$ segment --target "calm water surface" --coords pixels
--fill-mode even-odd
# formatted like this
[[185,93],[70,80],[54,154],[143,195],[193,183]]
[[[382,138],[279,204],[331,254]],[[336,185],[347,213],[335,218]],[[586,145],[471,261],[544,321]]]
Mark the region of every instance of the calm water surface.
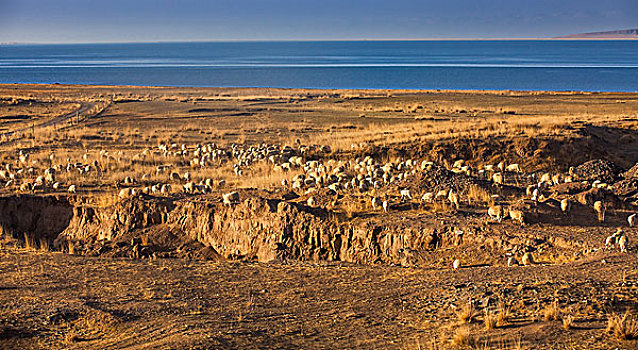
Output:
[[638,91],[638,41],[393,41],[183,43],[36,45],[0,45],[0,83],[56,83],[134,85],[320,88],[382,88],[560,90],[619,91]]

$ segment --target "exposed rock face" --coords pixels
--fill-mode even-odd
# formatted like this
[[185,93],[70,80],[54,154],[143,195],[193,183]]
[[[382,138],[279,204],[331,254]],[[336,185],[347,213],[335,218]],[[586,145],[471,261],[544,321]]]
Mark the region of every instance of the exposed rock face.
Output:
[[0,225],[3,233],[16,235],[20,236],[24,233],[49,240],[53,240],[68,227],[71,220],[74,215],[73,211],[73,207],[66,198],[29,196],[21,196],[19,197],[4,197],[0,198]]
[[[506,226],[502,225],[492,228],[482,216],[460,218],[444,215],[424,220],[415,218],[413,213],[390,215],[363,215],[345,220],[346,213],[339,214],[320,207],[309,207],[302,203],[257,195],[242,195],[243,200],[231,206],[223,205],[220,196],[210,195],[174,199],[144,196],[134,196],[105,207],[84,203],[77,197],[71,203],[67,198],[26,196],[0,198],[0,226],[3,231],[21,240],[25,232],[36,240],[43,238],[53,243],[55,248],[65,250],[72,246],[76,254],[99,255],[140,258],[152,256],[244,260],[266,262],[291,259],[305,261],[340,261],[367,264],[394,264],[406,266],[447,266],[452,257],[464,256],[464,261],[486,262],[503,261],[505,252],[515,254],[536,249],[545,244],[556,245],[557,241],[531,233],[521,233],[519,225],[513,224],[516,234],[508,235]],[[551,205],[544,203],[538,207],[537,213],[526,218],[531,222],[551,222],[565,220],[557,204]],[[587,203],[605,194],[599,189],[591,189],[576,201]],[[571,249],[572,241],[563,244],[560,248]]]
[[82,203],[71,204],[68,200],[54,197],[6,197],[0,199],[0,227],[20,240],[25,232],[39,239],[43,237],[60,249],[64,249],[70,241],[78,254],[109,254],[113,256],[143,257],[158,254],[162,256],[178,256],[250,260],[266,262],[276,260],[290,259],[306,261],[342,261],[369,264],[416,264],[425,252],[446,245],[458,245],[464,240],[448,228],[420,227],[408,221],[384,222],[367,218],[341,224],[334,214],[319,208],[311,208],[299,203],[259,197],[248,198],[236,205],[224,207],[219,198],[211,197],[186,198],[177,200],[149,197],[134,197],[125,199],[109,207],[97,207]]

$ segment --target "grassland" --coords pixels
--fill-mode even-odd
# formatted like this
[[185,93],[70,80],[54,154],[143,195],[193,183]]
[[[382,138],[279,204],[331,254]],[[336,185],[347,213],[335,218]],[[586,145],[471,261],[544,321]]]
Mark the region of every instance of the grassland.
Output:
[[[211,348],[504,349],[633,349],[637,346],[638,274],[635,227],[628,227],[627,217],[637,211],[633,179],[627,171],[638,162],[638,94],[621,93],[482,91],[318,90],[127,87],[46,85],[0,85],[0,163],[17,177],[3,180],[0,192],[0,348],[151,349]],[[266,158],[242,163],[244,153],[262,146],[280,150],[287,146],[305,159],[329,166],[343,164],[350,183],[363,159],[380,166],[392,162],[394,179],[373,189],[343,188],[333,191],[317,184],[299,189],[283,188],[282,179],[292,184],[297,176],[320,171],[307,164],[284,171]],[[594,183],[597,174],[565,182],[579,165],[596,158],[615,163],[619,169],[610,180]],[[497,223],[485,214],[495,201],[507,208],[520,208],[526,215],[525,226],[508,219]],[[502,186],[477,172],[500,163],[521,165],[521,172],[505,172]],[[452,186],[461,196],[458,210],[445,200],[423,201],[420,196]],[[192,165],[199,144],[237,155]],[[543,174],[560,176],[537,202],[532,201],[525,187],[536,185]],[[604,241],[620,227],[629,238],[629,252],[605,248]],[[61,186],[33,186],[46,169],[59,166],[55,180]],[[598,222],[589,197],[606,202],[606,221]],[[191,181],[196,184],[211,180],[211,190],[188,194],[182,187]],[[232,206],[221,205],[221,194],[237,190],[242,201]],[[520,259],[525,252],[534,258],[527,266],[508,266],[508,257]],[[292,247],[283,258],[263,260],[280,245]],[[388,213],[370,206],[372,197],[390,202]],[[171,191],[149,194],[149,187],[171,183]],[[561,212],[560,201],[567,198],[574,205],[569,213]],[[413,200],[400,200],[401,189],[412,190]],[[121,189],[136,189],[137,195],[122,197]],[[471,167],[465,171],[453,165],[460,160]],[[96,237],[106,231],[116,232],[108,239]],[[290,240],[269,240],[282,233]],[[457,259],[462,263],[459,269],[451,268]],[[337,235],[344,244],[335,249]]]

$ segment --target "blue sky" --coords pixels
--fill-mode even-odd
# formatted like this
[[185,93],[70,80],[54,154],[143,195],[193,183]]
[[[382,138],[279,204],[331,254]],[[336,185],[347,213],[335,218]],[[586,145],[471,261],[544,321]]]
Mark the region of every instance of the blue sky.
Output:
[[430,38],[493,38],[546,37],[583,32],[638,28],[638,0],[443,0],[433,1],[385,0],[187,0],[179,1],[157,0],[119,0],[101,1],[79,0],[0,0],[0,42],[104,42],[218,40],[309,40],[332,39],[407,39]]

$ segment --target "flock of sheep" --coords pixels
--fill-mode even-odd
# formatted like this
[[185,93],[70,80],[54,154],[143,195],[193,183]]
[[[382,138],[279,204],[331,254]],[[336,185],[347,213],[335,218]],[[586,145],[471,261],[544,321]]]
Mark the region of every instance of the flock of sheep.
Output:
[[[392,209],[392,201],[409,202],[414,201],[413,192],[403,185],[416,174],[442,166],[428,160],[404,159],[382,162],[370,156],[361,156],[348,159],[337,159],[328,146],[306,145],[296,142],[294,146],[281,146],[273,144],[246,146],[234,144],[224,148],[214,144],[188,146],[173,144],[162,144],[125,157],[133,168],[142,165],[151,170],[143,173],[139,179],[127,175],[115,183],[120,198],[135,196],[139,194],[169,196],[181,192],[185,195],[207,194],[230,187],[224,178],[203,177],[202,170],[225,167],[233,170],[227,176],[239,178],[253,176],[255,165],[260,164],[272,174],[281,178],[281,188],[307,196],[306,205],[316,207],[317,201],[313,194],[317,189],[325,188],[335,194],[348,192],[368,198],[370,207],[373,211],[381,210],[386,213]],[[68,183],[64,185],[56,180],[60,173],[74,173],[81,178],[92,174],[97,177],[109,170],[107,165],[122,158],[122,152],[113,155],[106,151],[100,151],[92,162],[88,161],[88,153],[82,154],[83,162],[57,162],[57,157],[53,153],[44,161],[32,160],[28,153],[20,151],[12,162],[3,162],[0,177],[7,187],[23,193],[67,190],[70,194],[77,194],[81,187],[80,183]],[[525,174],[519,164],[488,164],[476,169],[464,160],[457,160],[446,168],[450,172],[481,180],[498,187],[505,185],[507,178],[526,182],[526,199],[537,205],[547,199],[547,191],[553,186],[563,183],[576,181],[572,168],[566,173],[537,173]],[[448,202],[452,208],[459,210],[463,201],[463,189],[451,185],[425,189],[419,195],[420,203]],[[487,211],[487,218],[499,222],[508,217],[522,225],[526,225],[526,212],[512,206],[506,207],[499,195],[492,195]],[[628,237],[620,228],[617,233],[607,238],[605,246],[610,247],[617,243],[623,253],[627,251]],[[222,199],[225,206],[239,203],[239,191],[223,193]],[[600,222],[605,220],[606,204],[600,200],[594,202],[592,208],[597,214]],[[569,198],[559,200],[561,212],[569,216],[573,203]],[[588,185],[600,188],[609,187],[604,183],[595,181]],[[636,213],[628,217],[629,227],[636,224]]]

